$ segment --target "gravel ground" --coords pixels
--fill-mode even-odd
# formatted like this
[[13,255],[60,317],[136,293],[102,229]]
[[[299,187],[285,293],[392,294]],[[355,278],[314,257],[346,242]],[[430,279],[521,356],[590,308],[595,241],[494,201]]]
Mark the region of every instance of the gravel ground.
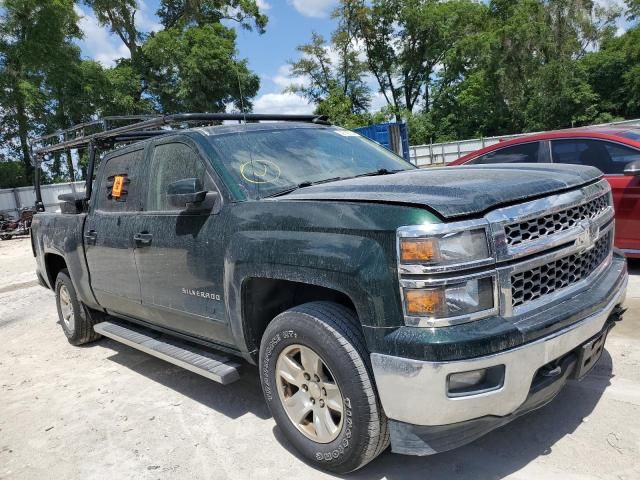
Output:
[[[245,366],[241,380],[226,387],[107,339],[80,349],[67,343],[57,321],[53,293],[37,285],[28,237],[0,242],[0,479],[128,479],[188,479],[305,478],[331,478],[303,463],[279,433],[263,401],[256,369]],[[593,372],[581,382],[569,384],[553,403],[461,449],[432,457],[416,458],[386,453],[364,469],[348,478],[512,479],[640,479],[640,263],[634,263],[627,301],[628,312],[624,321],[613,330],[607,342],[607,350]]]

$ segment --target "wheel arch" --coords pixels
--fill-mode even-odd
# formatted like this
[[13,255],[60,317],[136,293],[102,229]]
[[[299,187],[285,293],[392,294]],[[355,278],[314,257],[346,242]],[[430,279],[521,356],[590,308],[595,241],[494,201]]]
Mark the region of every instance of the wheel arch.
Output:
[[251,276],[245,278],[241,286],[241,322],[243,337],[247,349],[253,361],[257,361],[261,339],[269,323],[279,314],[296,306],[315,301],[330,301],[344,306],[353,311],[359,319],[359,308],[348,294],[336,288],[309,282],[278,278]]
[[52,289],[55,288],[56,279],[60,271],[64,269],[68,269],[67,263],[64,257],[60,254],[51,252],[44,253],[45,272],[47,281]]

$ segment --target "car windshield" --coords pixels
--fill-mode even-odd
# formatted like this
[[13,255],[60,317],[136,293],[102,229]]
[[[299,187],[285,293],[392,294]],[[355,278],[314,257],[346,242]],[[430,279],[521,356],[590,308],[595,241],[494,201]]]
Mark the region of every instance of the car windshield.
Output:
[[260,198],[276,195],[282,192],[320,182],[354,177],[369,174],[384,174],[417,168],[383,147],[351,131],[333,127],[288,127],[259,130],[246,130],[234,133],[213,135],[209,137],[211,144],[218,156],[240,188],[251,197]]

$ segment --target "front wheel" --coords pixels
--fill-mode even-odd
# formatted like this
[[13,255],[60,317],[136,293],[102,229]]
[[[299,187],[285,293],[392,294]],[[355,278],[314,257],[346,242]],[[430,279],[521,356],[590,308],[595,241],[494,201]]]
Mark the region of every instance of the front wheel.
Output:
[[317,467],[337,473],[347,473],[361,468],[381,453],[389,444],[386,418],[383,413],[374,387],[363,336],[354,313],[345,307],[331,302],[311,302],[288,310],[275,318],[268,326],[261,342],[260,357],[261,380],[264,394],[272,414],[283,434],[303,456]]

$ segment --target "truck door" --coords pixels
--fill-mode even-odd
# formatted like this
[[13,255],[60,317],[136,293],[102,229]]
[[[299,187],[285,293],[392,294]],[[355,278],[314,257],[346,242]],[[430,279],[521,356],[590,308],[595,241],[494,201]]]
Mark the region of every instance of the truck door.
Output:
[[140,198],[140,173],[144,156],[144,147],[133,150],[129,149],[120,154],[109,156],[105,159],[95,183],[91,208],[85,225],[84,242],[87,262],[89,269],[91,286],[100,305],[112,312],[136,317],[141,314],[140,282],[135,264],[133,236],[141,203]]
[[225,314],[223,288],[223,225],[220,215],[212,211],[190,212],[169,202],[167,193],[178,186],[195,182],[204,191],[217,191],[213,172],[209,170],[210,166],[199,153],[195,144],[188,139],[176,141],[175,137],[169,140],[161,140],[151,147],[145,207],[139,221],[137,234],[140,239],[136,245],[135,256],[141,281],[142,304],[145,309],[145,319],[153,324],[220,343],[233,344]]

